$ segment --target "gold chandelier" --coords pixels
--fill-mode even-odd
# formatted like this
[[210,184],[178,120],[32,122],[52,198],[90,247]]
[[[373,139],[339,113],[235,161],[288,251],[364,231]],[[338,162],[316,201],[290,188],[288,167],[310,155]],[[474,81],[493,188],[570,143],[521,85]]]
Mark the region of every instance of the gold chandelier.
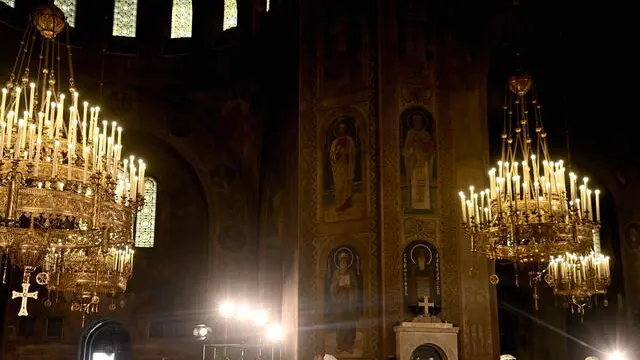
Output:
[[551,257],[548,268],[548,273],[544,280],[553,288],[554,294],[566,299],[572,311],[580,314],[584,314],[585,307],[590,306],[591,301],[594,296],[606,294],[607,289],[611,282],[610,265],[610,261],[609,257],[601,254],[600,245],[598,236],[594,236],[594,247],[593,251],[587,254],[583,255],[572,253],[568,253],[562,256]]
[[549,257],[569,253],[587,253],[593,249],[593,237],[599,230],[600,212],[599,191],[589,188],[589,179],[585,177],[579,185],[577,175],[567,172],[562,160],[552,162],[547,145],[547,135],[543,128],[540,106],[533,90],[533,81],[529,75],[521,74],[509,78],[504,109],[504,129],[502,133],[502,154],[497,166],[489,171],[489,188],[478,191],[474,186],[469,187],[469,194],[459,192],[463,229],[470,240],[472,251],[482,254],[491,259],[509,260],[518,263],[537,262],[547,263]]
[[74,78],[71,49],[67,40],[69,88],[67,95],[60,88],[60,61],[63,56],[57,35],[66,27],[64,13],[50,2],[36,10],[25,32],[8,82],[2,90],[0,108],[0,248],[11,263],[23,271],[22,291],[13,291],[12,298],[22,300],[20,316],[28,315],[26,304],[29,298],[37,298],[37,292],[29,292],[31,274],[38,272],[35,281],[52,291],[71,292],[77,297],[71,309],[89,313],[97,310],[101,295],[123,292],[132,273],[133,263],[133,226],[136,213],[143,205],[145,163],[132,157],[122,159],[122,128],[101,118],[100,108],[80,101]]

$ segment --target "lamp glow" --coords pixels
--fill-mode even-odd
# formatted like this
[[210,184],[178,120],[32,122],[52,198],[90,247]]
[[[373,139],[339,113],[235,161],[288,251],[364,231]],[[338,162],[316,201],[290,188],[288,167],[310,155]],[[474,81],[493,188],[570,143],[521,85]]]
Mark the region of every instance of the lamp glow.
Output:
[[238,319],[247,319],[251,314],[251,310],[249,306],[245,304],[241,304],[236,310],[236,315]]
[[109,354],[102,352],[94,352],[92,356],[92,360],[114,360],[115,356],[115,354]]
[[276,324],[272,324],[268,326],[266,336],[267,334],[267,339],[274,342],[281,341],[283,337],[283,330],[281,326]]
[[194,327],[193,332],[194,337],[195,337],[200,340],[204,340],[211,332],[211,328],[204,324],[199,324]]
[[234,307],[233,303],[229,302],[226,302],[220,305],[219,311],[223,318],[227,318],[227,319],[233,316],[235,308]]
[[613,351],[607,358],[607,360],[627,360],[626,356],[621,352],[617,350],[615,351]]
[[266,311],[262,310],[260,310],[255,314],[254,323],[257,326],[263,326],[267,323],[268,319],[268,315]]

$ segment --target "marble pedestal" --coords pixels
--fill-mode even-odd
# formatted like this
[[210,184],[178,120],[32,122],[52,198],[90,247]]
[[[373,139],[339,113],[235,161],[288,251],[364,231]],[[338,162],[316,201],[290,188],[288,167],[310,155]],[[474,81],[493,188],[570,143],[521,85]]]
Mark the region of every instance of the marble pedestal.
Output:
[[459,328],[455,327],[451,324],[433,321],[432,317],[428,318],[420,317],[411,322],[404,322],[393,328],[396,335],[396,354],[397,360],[411,360],[412,353],[421,345],[429,345],[437,349],[444,360],[458,360],[458,336]]

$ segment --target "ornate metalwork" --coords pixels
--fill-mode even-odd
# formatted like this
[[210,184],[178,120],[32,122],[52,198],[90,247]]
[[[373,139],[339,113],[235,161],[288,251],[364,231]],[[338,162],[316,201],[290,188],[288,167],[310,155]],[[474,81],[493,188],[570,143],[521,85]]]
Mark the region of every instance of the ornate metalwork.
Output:
[[[23,293],[14,292],[14,298],[23,297],[23,307],[18,315],[25,315],[30,275],[40,269],[35,281],[49,290],[74,293],[78,298],[87,299],[83,304],[98,305],[100,294],[113,294],[124,291],[133,269],[133,226],[136,213],[143,205],[145,163],[139,159],[136,163],[132,157],[122,160],[121,126],[100,119],[100,107],[90,107],[87,102],[79,103],[79,94],[76,89],[70,60],[70,91],[66,95],[56,87],[55,72],[47,67],[60,57],[51,41],[64,28],[59,26],[59,20],[64,21],[62,10],[51,4],[39,7],[34,16],[34,22],[25,30],[25,34],[34,33],[34,26],[42,36],[43,45],[37,44],[36,37],[25,36],[18,54],[19,68],[15,69],[2,92],[0,107],[0,219],[0,249],[8,253],[11,263],[24,270]],[[30,83],[29,76],[29,56],[34,49],[41,49],[38,83]],[[71,99],[65,105],[65,98]]]
[[[493,260],[498,259],[512,261],[518,264],[532,263],[534,270],[528,269],[536,310],[539,302],[538,285],[544,280],[554,288],[554,293],[570,298],[581,313],[591,295],[603,293],[610,281],[608,259],[599,254],[600,206],[600,191],[589,188],[589,179],[585,177],[579,186],[577,176],[570,171],[567,177],[563,161],[551,161],[547,143],[547,135],[543,128],[539,102],[533,91],[533,81],[530,75],[520,74],[509,78],[504,114],[504,128],[502,134],[502,154],[497,166],[489,171],[489,186],[485,189],[477,189],[470,185],[468,195],[463,192],[459,193],[463,228],[471,243],[471,250]],[[498,277],[489,280],[495,285],[499,281]],[[529,130],[530,122],[534,122],[534,131]],[[520,283],[516,273],[516,284]],[[552,258],[550,266],[545,265]],[[595,250],[596,255],[588,253]]]
[[[589,188],[588,178],[583,178],[583,184],[578,187],[576,174],[569,172],[568,183],[565,178],[566,171],[563,161],[554,162],[550,159],[547,143],[547,135],[544,131],[540,114],[540,105],[532,90],[532,78],[526,74],[510,77],[508,84],[512,92],[504,106],[505,122],[502,137],[502,155],[497,167],[489,170],[489,187],[476,190],[473,186],[469,187],[469,196],[460,191],[461,210],[463,227],[471,242],[472,251],[482,254],[491,259],[502,259],[517,262],[546,262],[549,257],[571,252],[585,253],[593,249],[593,233],[599,231],[599,190],[593,191]],[[531,117],[535,126],[535,132],[530,132],[529,125]],[[594,193],[596,202],[591,200]],[[592,207],[595,202],[596,212]],[[531,136],[536,138],[535,144]]]
[[76,11],[77,0],[54,0],[55,5],[61,9],[65,16],[67,24],[71,27],[75,27],[75,23]]
[[567,254],[563,256],[552,258],[549,264],[548,276],[544,279],[553,289],[555,295],[563,297],[567,299],[573,311],[577,310],[578,313],[583,314],[585,306],[591,305],[591,298],[595,295],[599,295],[606,294],[607,289],[611,282],[611,278],[609,264],[609,257],[595,251],[585,256],[579,256],[575,254]]
[[238,13],[237,0],[224,0],[223,25],[223,31],[236,27],[238,23]]
[[[192,36],[193,17],[192,0],[173,0],[171,24],[171,38],[188,38]],[[227,9],[225,4],[225,15]]]
[[137,0],[116,0],[114,6],[113,24],[112,33],[113,36],[130,37],[136,37],[137,10],[138,2]]

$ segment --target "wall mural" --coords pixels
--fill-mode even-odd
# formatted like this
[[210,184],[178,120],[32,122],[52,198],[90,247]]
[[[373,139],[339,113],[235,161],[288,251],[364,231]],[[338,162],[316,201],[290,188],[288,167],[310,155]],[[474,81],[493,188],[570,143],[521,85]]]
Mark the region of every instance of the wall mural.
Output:
[[442,300],[441,295],[440,258],[438,251],[431,243],[424,241],[414,241],[405,248],[403,255],[404,291],[405,306],[411,313],[418,314],[426,313],[429,307],[432,316],[440,312]]
[[351,220],[360,218],[365,215],[366,202],[364,198],[364,192],[362,178],[362,151],[357,124],[354,118],[349,116],[342,116],[332,121],[328,127],[325,134],[323,175],[323,210],[324,220],[328,222]]
[[637,223],[632,223],[627,226],[625,233],[625,241],[627,245],[632,251],[636,252],[640,251],[640,225]]
[[327,274],[325,282],[325,303],[324,308],[326,331],[324,338],[325,352],[341,356],[363,356],[363,330],[360,322],[363,315],[363,283],[360,257],[356,250],[344,244],[331,251],[327,259]]
[[637,287],[636,288],[636,294],[640,294],[640,224],[634,222],[626,226],[625,233],[625,238],[624,240],[628,249],[627,252],[628,253],[627,257],[630,261],[631,272],[627,269],[625,270],[631,274],[635,274],[635,280],[633,286]]
[[364,35],[362,25],[357,18],[349,14],[343,12],[327,17],[328,25],[324,35],[323,64],[323,87],[326,93],[330,93],[331,90],[345,90],[355,84],[361,85],[364,79],[363,48]]
[[400,121],[401,141],[400,147],[401,151],[400,167],[401,177],[401,204],[404,212],[411,214],[432,213],[435,208],[435,189],[437,185],[437,160],[435,126],[434,119],[428,111],[419,107],[413,107],[402,112]]
[[236,170],[232,167],[228,165],[224,164],[218,164],[210,169],[210,176],[214,190],[219,191],[226,191],[230,189],[234,184],[237,177]]

